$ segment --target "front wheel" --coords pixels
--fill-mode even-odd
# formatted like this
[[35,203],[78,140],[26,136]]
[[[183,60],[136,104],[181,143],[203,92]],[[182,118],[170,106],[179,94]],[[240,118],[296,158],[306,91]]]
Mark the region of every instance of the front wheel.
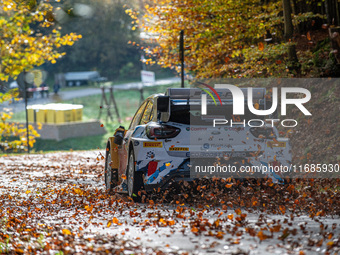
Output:
[[132,150],[131,150],[129,154],[128,168],[127,175],[128,183],[127,181],[128,189],[128,195],[136,202],[140,202],[141,198],[139,194],[143,186],[143,177],[141,172],[136,172],[135,169],[135,163],[134,154]]
[[111,159],[111,155],[110,148],[108,148],[106,152],[105,167],[104,176],[105,174],[105,183],[106,189],[109,193],[112,192],[114,187],[117,186],[118,180],[118,173],[117,169],[112,169],[111,164],[112,160]]

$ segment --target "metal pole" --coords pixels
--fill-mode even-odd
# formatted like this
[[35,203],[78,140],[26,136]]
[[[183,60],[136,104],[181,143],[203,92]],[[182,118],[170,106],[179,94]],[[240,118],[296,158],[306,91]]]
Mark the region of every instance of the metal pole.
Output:
[[141,55],[142,69],[143,70],[147,70],[147,68],[145,62],[144,63],[145,58],[143,52]]
[[26,120],[26,127],[27,133],[26,131],[27,138],[26,136],[27,140],[27,147],[28,153],[30,153],[29,136],[29,129],[28,118],[27,101],[28,100],[27,95],[27,83],[25,79],[26,77],[25,78],[26,74],[26,73],[24,70],[24,76],[25,92],[25,104]]
[[180,52],[181,68],[181,87],[184,88],[184,32],[185,31],[181,30],[180,35]]

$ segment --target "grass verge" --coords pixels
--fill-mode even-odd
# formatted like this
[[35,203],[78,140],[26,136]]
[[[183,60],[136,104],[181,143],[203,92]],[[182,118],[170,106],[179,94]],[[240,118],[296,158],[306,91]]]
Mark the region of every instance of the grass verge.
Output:
[[[133,90],[119,90],[114,93],[115,99],[118,106],[118,111],[121,119],[121,123],[118,122],[118,118],[113,109],[110,110],[113,117],[113,121],[108,118],[106,109],[102,109],[102,113],[100,117],[101,122],[103,123],[107,133],[103,135],[92,136],[71,138],[60,141],[50,140],[43,140],[38,138],[37,141],[32,149],[32,152],[45,151],[76,150],[105,149],[107,138],[114,133],[115,129],[120,125],[123,125],[127,129],[132,118],[140,104],[140,95],[139,91]],[[101,102],[101,95],[94,95],[92,96],[84,97],[63,101],[62,103],[80,104],[84,106],[83,111],[83,121],[87,121],[93,119],[99,119],[99,115]],[[157,93],[164,93],[168,87],[180,87],[180,83],[176,83],[174,84],[161,86],[145,87],[143,94],[144,98]],[[14,113],[12,120],[19,122],[25,122],[25,111],[21,112]],[[109,92],[105,95],[109,98]]]

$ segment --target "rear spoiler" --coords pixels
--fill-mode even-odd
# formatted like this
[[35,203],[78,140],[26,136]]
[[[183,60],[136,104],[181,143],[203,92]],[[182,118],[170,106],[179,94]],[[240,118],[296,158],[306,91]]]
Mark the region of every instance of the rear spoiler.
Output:
[[[170,100],[179,100],[181,99],[186,100],[190,100],[201,99],[202,92],[204,94],[206,93],[202,90],[197,88],[168,88],[165,94],[167,96],[169,96]],[[233,99],[231,91],[227,89],[223,89],[217,88],[215,90],[221,99],[223,102],[223,100],[227,100],[228,101]],[[253,98],[254,100],[258,100],[265,99],[266,92],[266,88],[253,88]],[[245,100],[247,100],[247,88],[240,88],[242,91],[244,95]],[[212,93],[212,95],[216,96],[214,92],[209,89],[205,89]]]

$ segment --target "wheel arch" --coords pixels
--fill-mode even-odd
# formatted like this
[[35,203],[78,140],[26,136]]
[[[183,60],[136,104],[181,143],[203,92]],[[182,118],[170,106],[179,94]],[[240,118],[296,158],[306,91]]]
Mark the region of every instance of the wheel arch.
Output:
[[134,151],[133,143],[134,142],[130,141],[129,146],[129,153],[132,151]]
[[109,150],[112,146],[111,145],[111,140],[110,139],[111,137],[107,140],[106,149],[109,148]]

